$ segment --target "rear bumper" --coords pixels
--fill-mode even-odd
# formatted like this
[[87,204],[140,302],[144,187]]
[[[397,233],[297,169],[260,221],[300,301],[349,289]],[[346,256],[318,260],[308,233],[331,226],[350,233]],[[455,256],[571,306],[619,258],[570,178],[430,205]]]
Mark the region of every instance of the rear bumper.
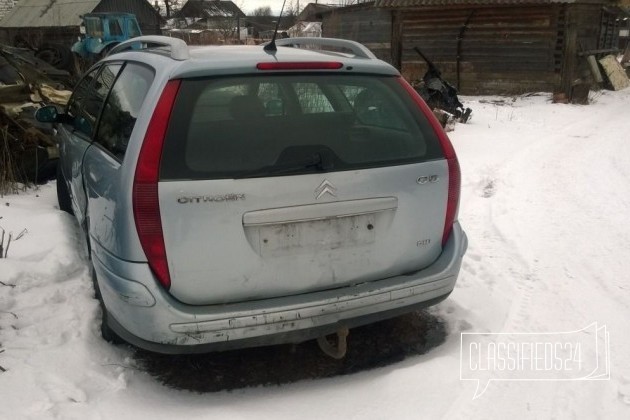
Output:
[[93,248],[93,261],[102,296],[109,313],[110,327],[128,342],[141,348],[162,353],[195,353],[303,341],[335,332],[342,327],[351,328],[385,319],[435,304],[447,297],[453,290],[467,246],[467,237],[457,223],[452,234],[439,258],[430,266],[423,270],[378,281],[314,293],[230,304],[201,306],[185,305],[177,301],[156,284],[147,265],[122,261],[107,253],[96,244]]

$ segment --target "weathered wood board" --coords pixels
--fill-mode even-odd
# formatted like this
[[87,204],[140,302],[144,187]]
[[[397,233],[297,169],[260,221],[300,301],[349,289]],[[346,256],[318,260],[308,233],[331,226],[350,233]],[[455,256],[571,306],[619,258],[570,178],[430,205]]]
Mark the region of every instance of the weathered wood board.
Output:
[[615,91],[624,89],[630,86],[630,81],[625,71],[621,65],[613,55],[609,55],[599,60],[599,61],[602,66],[607,77],[612,87]]

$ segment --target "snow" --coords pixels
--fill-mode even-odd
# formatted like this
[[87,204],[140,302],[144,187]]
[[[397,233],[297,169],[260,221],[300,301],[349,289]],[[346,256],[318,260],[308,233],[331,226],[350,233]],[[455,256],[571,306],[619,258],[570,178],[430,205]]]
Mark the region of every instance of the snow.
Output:
[[[263,7],[270,7],[275,16],[277,16],[282,8],[284,0],[243,0],[243,4],[239,4],[239,6],[244,12],[249,13],[253,13],[257,9]],[[285,6],[284,12],[286,12],[288,8],[293,7],[299,7],[303,8],[310,2],[304,1],[300,4],[299,0],[296,3],[295,1],[287,0]],[[331,1],[320,1],[318,2],[321,4],[327,4],[336,3]]]
[[[54,183],[0,199],[0,227],[15,234],[26,228],[29,232],[11,245],[7,259],[0,259],[0,364],[0,419],[107,419],[238,418],[309,419],[332,418],[359,419],[472,418],[630,418],[630,337],[627,323],[630,316],[630,224],[626,222],[630,210],[630,89],[617,92],[604,91],[593,95],[591,106],[552,104],[547,93],[513,98],[469,97],[463,99],[474,111],[473,120],[449,133],[459,156],[463,177],[459,219],[469,236],[469,247],[454,294],[430,311],[447,323],[449,334],[445,343],[428,352],[382,368],[329,379],[307,380],[292,384],[201,394],[167,388],[137,366],[130,348],[110,346],[100,338],[98,329],[99,309],[93,295],[88,265],[78,228],[72,217],[57,209]],[[473,400],[476,383],[460,380],[460,332],[510,333],[550,333],[580,330],[595,322],[609,331],[610,379],[595,381],[491,381],[485,393]]]

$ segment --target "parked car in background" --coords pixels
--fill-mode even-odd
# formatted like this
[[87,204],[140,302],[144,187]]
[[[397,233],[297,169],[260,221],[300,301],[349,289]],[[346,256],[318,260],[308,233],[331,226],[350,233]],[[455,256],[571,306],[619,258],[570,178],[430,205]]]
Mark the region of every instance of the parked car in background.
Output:
[[277,40],[275,49],[258,46],[214,46],[190,48],[180,39],[150,36],[122,42],[83,76],[63,114],[48,106],[38,111],[38,120],[57,122],[60,153],[57,187],[60,209],[74,213],[87,239],[98,297],[103,305],[102,335],[109,340],[122,339],[141,348],[164,353],[202,352],[308,340],[426,307],[445,299],[454,288],[468,241],[457,220],[460,191],[460,169],[450,141],[421,98],[393,67],[377,59],[366,47],[351,41],[315,38]]

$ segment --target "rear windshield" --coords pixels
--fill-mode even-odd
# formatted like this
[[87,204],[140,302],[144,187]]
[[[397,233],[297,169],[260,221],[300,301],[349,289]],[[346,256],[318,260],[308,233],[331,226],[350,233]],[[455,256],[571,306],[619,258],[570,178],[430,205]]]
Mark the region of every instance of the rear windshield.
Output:
[[160,176],[162,180],[193,179],[247,178],[349,170],[407,164],[440,158],[442,153],[436,136],[425,117],[395,78],[355,75],[325,75],[315,74],[256,76],[186,79],[182,83],[169,124],[163,152]]

